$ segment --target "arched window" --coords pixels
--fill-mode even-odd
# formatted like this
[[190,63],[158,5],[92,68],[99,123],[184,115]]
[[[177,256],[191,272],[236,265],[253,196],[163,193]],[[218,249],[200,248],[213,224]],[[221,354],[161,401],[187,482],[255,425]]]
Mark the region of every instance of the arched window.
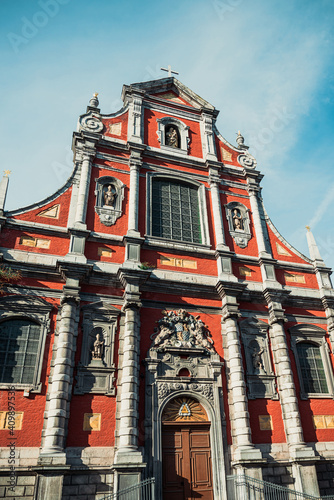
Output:
[[301,342],[296,345],[302,381],[305,393],[322,393],[326,394],[329,392],[323,363],[321,355],[320,346],[309,342]]
[[26,319],[14,319],[3,321],[0,325],[0,383],[27,384],[33,384],[34,382],[37,363],[37,357],[39,350],[41,329],[40,325]]
[[151,235],[168,239],[196,243],[202,243],[198,188],[196,185],[179,182],[175,180],[153,179],[152,186],[152,220]]

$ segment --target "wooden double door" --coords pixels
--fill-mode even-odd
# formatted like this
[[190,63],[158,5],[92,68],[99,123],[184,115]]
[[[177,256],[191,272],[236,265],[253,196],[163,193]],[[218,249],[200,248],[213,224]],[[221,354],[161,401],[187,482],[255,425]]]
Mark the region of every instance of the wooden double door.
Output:
[[163,478],[163,500],[194,500],[198,499],[207,500],[213,500],[211,456],[210,437],[210,424],[196,424],[190,423],[184,424],[162,424],[162,456]]

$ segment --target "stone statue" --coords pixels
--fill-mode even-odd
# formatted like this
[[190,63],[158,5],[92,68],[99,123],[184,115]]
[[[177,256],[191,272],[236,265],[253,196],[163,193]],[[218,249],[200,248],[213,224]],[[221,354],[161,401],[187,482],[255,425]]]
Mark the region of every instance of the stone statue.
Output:
[[96,340],[94,341],[92,353],[92,359],[95,360],[102,360],[103,354],[103,350],[104,342],[100,340],[100,335],[98,332],[96,335]]
[[238,209],[234,209],[233,212],[232,221],[233,219],[233,226],[235,230],[243,230],[243,220]]
[[264,351],[264,349],[260,349],[259,347],[254,347],[253,351],[252,358],[254,373],[258,373],[262,371],[265,372],[264,365],[262,358],[262,355]]
[[166,134],[166,145],[176,148],[180,147],[179,146],[178,136],[176,128],[172,127],[171,126]]
[[110,184],[106,187],[108,188],[104,190],[103,195],[104,201],[104,205],[113,207],[117,196],[115,190],[111,184]]
[[202,321],[201,320],[197,320],[197,324],[193,332],[195,339],[195,344],[199,346],[199,347],[203,347],[207,349],[209,352],[213,352],[214,353],[215,351],[213,347],[213,341],[208,335],[208,331],[206,327]]

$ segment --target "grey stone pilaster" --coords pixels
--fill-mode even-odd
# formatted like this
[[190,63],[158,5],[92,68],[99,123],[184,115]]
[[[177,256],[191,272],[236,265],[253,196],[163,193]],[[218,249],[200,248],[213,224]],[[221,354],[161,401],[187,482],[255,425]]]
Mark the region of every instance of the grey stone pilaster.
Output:
[[140,310],[141,306],[140,297],[140,293],[141,273],[130,272],[125,270],[120,270],[119,274],[119,278],[125,289],[123,310],[125,314],[124,322],[123,345],[122,355],[121,374],[118,386],[119,394],[119,409],[118,438],[116,455],[115,456],[114,467],[138,467],[143,461],[142,453],[138,448],[138,420],[139,416],[138,411],[139,387],[139,353],[140,331]]
[[77,203],[75,217],[75,225],[78,225],[84,229],[86,229],[86,223],[85,225],[88,197],[90,180],[91,172],[91,168],[92,154],[83,153],[80,178],[77,200]]
[[63,293],[61,301],[61,310],[57,337],[55,340],[55,350],[51,369],[46,414],[46,424],[43,430],[42,446],[39,461],[54,464],[54,458],[58,456],[57,465],[66,460],[64,451],[68,418],[68,407],[71,396],[73,371],[73,355],[75,347],[74,343],[74,339],[77,334],[77,316],[79,301],[79,279],[68,278]]
[[234,462],[249,462],[262,460],[262,455],[260,451],[254,447],[252,442],[248,408],[248,403],[244,373],[239,331],[237,321],[239,314],[237,299],[237,295],[242,289],[239,284],[229,288],[220,284],[217,289],[222,299],[222,318],[223,334],[225,337],[224,345],[228,352],[226,364],[227,366],[228,390],[229,394],[229,405],[231,413],[231,423],[233,444],[235,449],[233,456]]
[[334,349],[334,294],[332,289],[331,291],[331,295],[330,297],[328,293],[322,297],[322,301],[324,309],[326,314],[328,331],[333,349]]
[[307,446],[304,439],[297,397],[289,353],[284,326],[285,317],[281,302],[281,297],[274,292],[266,289],[264,293],[269,309],[269,322],[270,326],[269,331],[277,377],[277,382],[281,404],[284,427],[289,450],[290,460],[293,464],[292,471],[295,482],[295,489],[311,495],[319,496],[319,492],[315,467],[314,463],[316,459],[314,451],[311,447]]
[[143,98],[145,93],[139,89],[130,88],[126,92],[125,100],[125,104],[128,103],[129,107],[128,132],[128,140],[132,143],[142,144],[143,142]]
[[129,199],[129,205],[128,228],[127,235],[139,235],[138,230],[138,220],[139,198],[139,175],[140,169],[142,165],[142,150],[132,146],[130,146],[131,150],[129,162],[130,168],[130,176]]
[[209,178],[211,193],[213,214],[214,218],[214,222],[216,241],[216,248],[219,249],[230,250],[226,245],[224,232],[223,225],[223,221],[221,205],[219,191],[220,178],[217,169],[210,168],[209,173]]
[[201,127],[202,143],[203,155],[206,160],[210,160],[217,161],[216,149],[215,145],[213,129],[214,123],[214,119],[212,114],[209,110],[205,110],[202,114],[201,119]]
[[259,255],[263,257],[272,257],[270,250],[266,242],[265,234],[266,228],[264,228],[264,223],[261,218],[260,213],[260,209],[259,205],[260,201],[258,197],[259,191],[260,188],[251,185],[248,190],[250,197],[251,208],[252,212],[255,232],[259,251]]

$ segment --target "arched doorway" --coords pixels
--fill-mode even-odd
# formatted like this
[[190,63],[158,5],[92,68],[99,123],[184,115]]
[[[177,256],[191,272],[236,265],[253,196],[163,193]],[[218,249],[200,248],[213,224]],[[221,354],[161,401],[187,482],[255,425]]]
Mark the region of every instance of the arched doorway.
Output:
[[206,412],[201,404],[194,399],[187,396],[180,396],[171,400],[166,406],[162,414],[162,473],[163,500],[193,500],[197,499],[208,500],[213,500],[211,453],[210,436],[210,422]]

